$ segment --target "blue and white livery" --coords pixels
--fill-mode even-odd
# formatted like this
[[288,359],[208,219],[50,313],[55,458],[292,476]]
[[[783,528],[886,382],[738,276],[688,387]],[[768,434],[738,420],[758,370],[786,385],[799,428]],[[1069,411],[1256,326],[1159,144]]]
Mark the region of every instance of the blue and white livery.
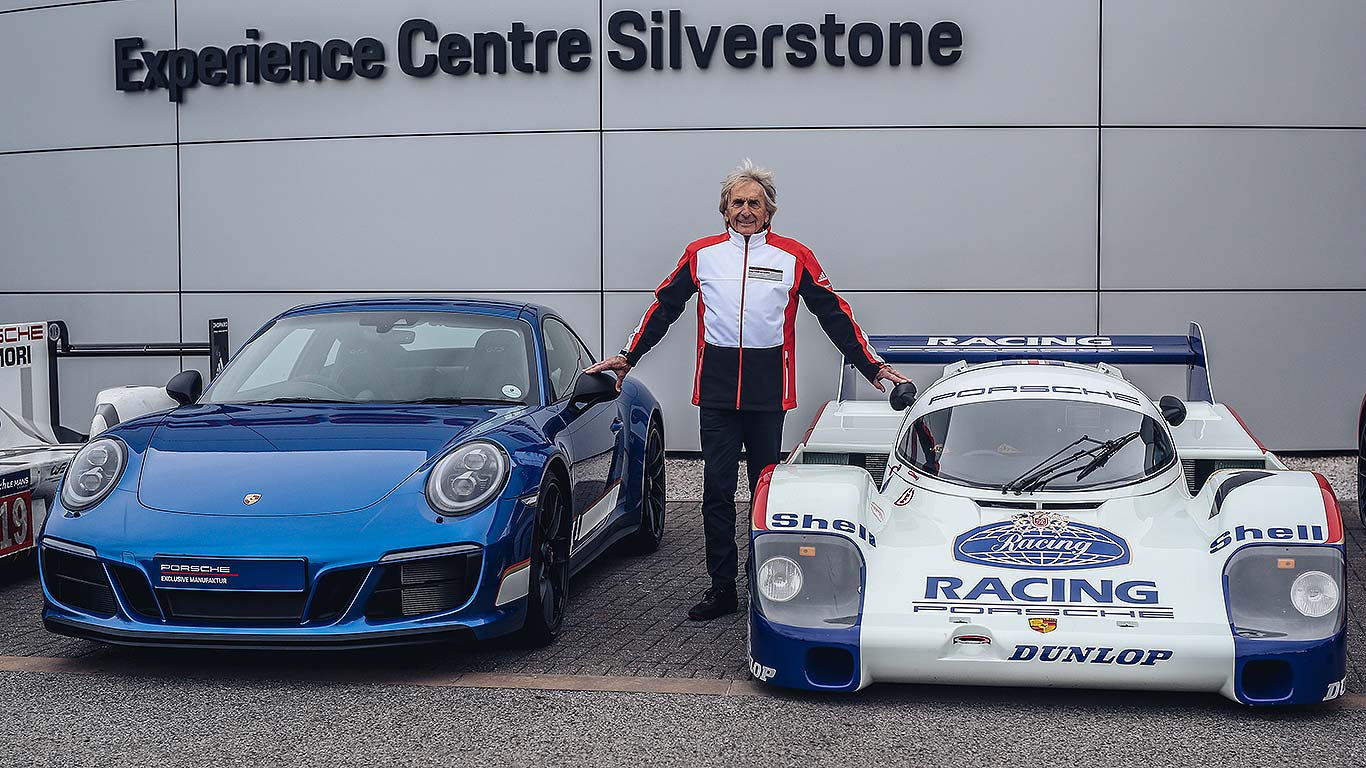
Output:
[[[1289,471],[1246,430],[1234,410],[1214,400],[1199,327],[1186,337],[981,336],[873,337],[874,346],[889,362],[945,364],[943,375],[918,396],[903,384],[887,403],[841,399],[828,403],[787,463],[769,469],[755,494],[750,551],[750,669],[758,680],[795,689],[854,691],[875,682],[1071,687],[1215,692],[1247,705],[1288,705],[1327,701],[1345,693],[1346,661],[1343,527],[1335,496],[1321,475]],[[1124,378],[1116,363],[1186,365],[1189,375],[1187,395],[1153,400]]]

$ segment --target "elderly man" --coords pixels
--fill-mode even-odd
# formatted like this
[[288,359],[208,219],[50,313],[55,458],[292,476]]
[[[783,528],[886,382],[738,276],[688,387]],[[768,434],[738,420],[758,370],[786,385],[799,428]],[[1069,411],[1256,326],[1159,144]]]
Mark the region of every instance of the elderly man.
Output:
[[846,359],[881,391],[883,379],[897,384],[908,380],[874,353],[847,303],[834,290],[811,250],[796,240],[774,234],[769,227],[777,206],[773,174],[746,159],[722,184],[719,210],[727,226],[726,232],[691,242],[674,269],[655,291],[655,298],[621,352],[587,369],[591,373],[614,370],[621,381],[642,356],[660,341],[694,293],[700,293],[700,320],[693,402],[700,407],[701,448],[704,460],[703,513],[707,567],[712,583],[700,602],[689,611],[690,620],[709,620],[737,610],[736,483],[741,446],[745,447],[751,492],[764,468],[780,460],[784,412],[795,407],[795,316],[799,296]]

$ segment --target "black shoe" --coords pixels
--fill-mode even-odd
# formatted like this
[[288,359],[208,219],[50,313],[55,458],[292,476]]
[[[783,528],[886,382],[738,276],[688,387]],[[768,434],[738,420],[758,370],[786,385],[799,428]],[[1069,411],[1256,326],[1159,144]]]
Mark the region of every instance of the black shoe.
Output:
[[696,621],[707,621],[738,611],[738,598],[734,587],[722,588],[713,586],[705,593],[701,602],[691,608],[688,613],[688,619]]

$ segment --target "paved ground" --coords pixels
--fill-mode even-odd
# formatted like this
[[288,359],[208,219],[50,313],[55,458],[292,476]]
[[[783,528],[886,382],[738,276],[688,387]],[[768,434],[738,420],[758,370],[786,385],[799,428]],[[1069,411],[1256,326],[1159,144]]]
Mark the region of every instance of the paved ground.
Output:
[[[1247,710],[1213,696],[897,686],[837,697],[782,694],[744,682],[744,613],[702,626],[682,620],[702,575],[699,504],[671,503],[668,535],[662,551],[651,557],[607,557],[575,579],[570,621],[563,638],[547,650],[481,646],[395,652],[245,654],[115,649],[47,634],[40,625],[36,577],[20,574],[0,587],[0,670],[0,692],[0,764],[178,764],[211,760],[215,765],[304,764],[561,764],[579,762],[620,765],[688,764],[692,765],[874,763],[1214,765],[1271,764],[1359,765],[1366,760],[1366,698],[1354,695],[1346,708],[1271,712]],[[1342,498],[1350,547],[1350,693],[1366,693],[1366,532],[1355,516],[1355,498]],[[661,677],[680,694],[484,689],[476,673],[607,675],[629,689],[631,676]],[[577,677],[587,688],[602,687],[602,679]]]

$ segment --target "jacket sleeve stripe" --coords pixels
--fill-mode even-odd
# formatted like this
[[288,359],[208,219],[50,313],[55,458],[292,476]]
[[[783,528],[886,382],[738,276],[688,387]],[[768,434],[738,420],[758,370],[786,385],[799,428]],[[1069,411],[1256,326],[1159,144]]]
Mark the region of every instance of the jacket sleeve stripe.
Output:
[[639,324],[632,333],[624,350],[628,361],[633,365],[661,339],[669,326],[679,317],[687,302],[697,290],[693,266],[694,252],[690,250],[683,255],[676,267],[655,291],[655,299],[644,314]]

